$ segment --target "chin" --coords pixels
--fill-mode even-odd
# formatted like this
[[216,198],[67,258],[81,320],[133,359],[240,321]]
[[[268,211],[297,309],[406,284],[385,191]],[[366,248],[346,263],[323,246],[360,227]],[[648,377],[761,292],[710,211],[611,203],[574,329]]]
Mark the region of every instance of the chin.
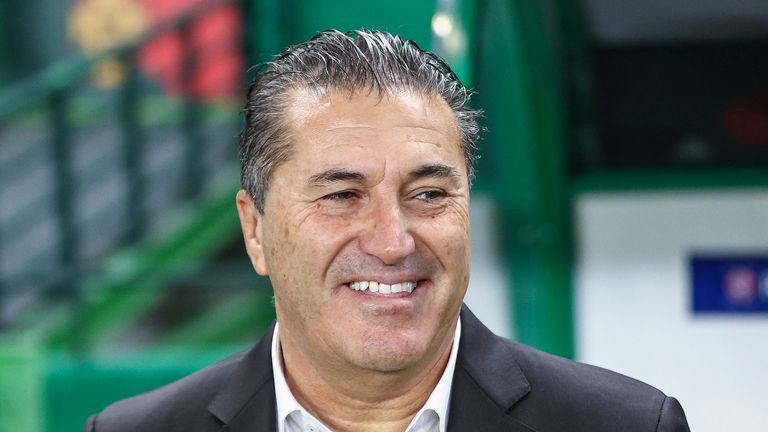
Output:
[[394,338],[390,337],[383,339],[374,337],[366,340],[359,351],[351,354],[358,366],[365,369],[386,373],[397,372],[408,368],[422,360],[426,354],[428,342],[426,341],[413,340],[406,338]]

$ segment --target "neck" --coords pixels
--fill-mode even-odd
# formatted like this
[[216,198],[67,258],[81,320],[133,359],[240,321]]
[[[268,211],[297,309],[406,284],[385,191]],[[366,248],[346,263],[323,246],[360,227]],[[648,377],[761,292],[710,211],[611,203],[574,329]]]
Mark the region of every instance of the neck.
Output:
[[407,369],[395,372],[385,372],[353,367],[346,367],[315,360],[306,355],[299,345],[292,343],[291,335],[281,327],[279,334],[286,382],[295,398],[305,409],[332,429],[339,432],[366,431],[404,431],[415,415],[426,402],[442,375],[450,356],[454,333],[453,329],[432,356]]

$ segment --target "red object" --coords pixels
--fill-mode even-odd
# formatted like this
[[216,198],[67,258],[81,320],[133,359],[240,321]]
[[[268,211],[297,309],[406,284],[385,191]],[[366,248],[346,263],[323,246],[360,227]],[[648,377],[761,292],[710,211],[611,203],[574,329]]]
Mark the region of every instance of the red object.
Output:
[[[193,21],[185,28],[167,32],[147,42],[138,52],[138,62],[141,69],[151,78],[159,82],[167,94],[173,96],[184,96],[199,99],[213,99],[236,96],[240,87],[242,71],[244,62],[240,42],[242,29],[240,9],[236,5],[228,4],[212,8]],[[203,4],[204,0],[140,0],[151,16],[154,24],[166,22],[182,15]]]
[[723,110],[721,120],[726,129],[736,138],[747,145],[754,146],[768,147],[768,90],[762,90],[750,95],[736,99],[726,105]]

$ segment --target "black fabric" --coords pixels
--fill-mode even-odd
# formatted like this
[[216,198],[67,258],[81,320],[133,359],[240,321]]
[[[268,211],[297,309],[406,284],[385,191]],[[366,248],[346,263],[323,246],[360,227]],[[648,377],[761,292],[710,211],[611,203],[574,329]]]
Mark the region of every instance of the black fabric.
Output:
[[[451,396],[448,432],[553,432],[557,431],[578,432],[680,432],[689,431],[682,408],[676,400],[645,384],[613,372],[550,355],[492,334],[465,306],[462,310],[462,334]],[[276,431],[276,406],[271,359],[272,327],[254,348],[152,392],[118,402],[88,420],[84,430],[95,432],[155,432]]]

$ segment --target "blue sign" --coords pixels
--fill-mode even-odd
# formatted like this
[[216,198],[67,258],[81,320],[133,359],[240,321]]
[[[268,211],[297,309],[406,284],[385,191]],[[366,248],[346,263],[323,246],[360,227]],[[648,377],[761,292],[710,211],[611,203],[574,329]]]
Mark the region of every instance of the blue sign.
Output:
[[692,303],[694,313],[768,313],[768,254],[760,256],[737,256],[693,255],[690,263],[693,299]]

